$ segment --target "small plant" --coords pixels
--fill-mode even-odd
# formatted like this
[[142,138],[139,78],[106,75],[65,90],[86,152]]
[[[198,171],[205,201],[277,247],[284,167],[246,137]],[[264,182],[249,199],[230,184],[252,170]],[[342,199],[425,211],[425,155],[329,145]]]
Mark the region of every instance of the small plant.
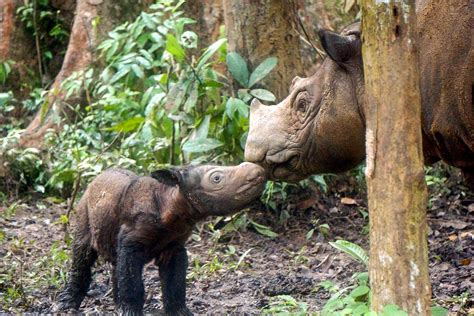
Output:
[[325,304],[321,312],[322,316],[328,315],[333,315],[337,316],[342,315],[365,315],[370,311],[369,306],[369,300],[370,290],[368,286],[368,273],[366,272],[355,274],[352,279],[356,284],[340,290],[332,283],[326,284],[319,284],[333,294]]
[[319,219],[313,219],[311,222],[313,228],[309,230],[307,234],[306,233],[306,238],[307,240],[311,239],[314,234],[315,230],[319,231],[322,236],[326,238],[329,236],[330,227],[329,225],[325,223],[321,224],[319,223]]
[[[0,61],[0,84],[5,84],[7,79],[11,72],[14,61],[10,60],[6,60],[4,61]],[[1,97],[0,99],[0,105],[1,103]]]
[[263,315],[307,315],[308,311],[308,308],[306,303],[298,301],[289,295],[280,295],[271,298],[269,304],[262,309],[261,311]]

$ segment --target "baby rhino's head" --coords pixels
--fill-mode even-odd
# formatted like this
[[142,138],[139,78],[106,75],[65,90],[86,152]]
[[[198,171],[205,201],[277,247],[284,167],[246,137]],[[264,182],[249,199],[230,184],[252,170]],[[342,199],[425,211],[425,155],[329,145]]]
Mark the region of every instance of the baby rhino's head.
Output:
[[217,166],[209,165],[191,166],[180,168],[173,168],[156,171],[152,173],[152,177],[163,183],[170,185],[178,185],[183,194],[202,215],[220,216],[232,214],[245,207],[259,196],[263,192],[266,179],[265,172],[263,168],[255,164],[246,162],[236,166]]

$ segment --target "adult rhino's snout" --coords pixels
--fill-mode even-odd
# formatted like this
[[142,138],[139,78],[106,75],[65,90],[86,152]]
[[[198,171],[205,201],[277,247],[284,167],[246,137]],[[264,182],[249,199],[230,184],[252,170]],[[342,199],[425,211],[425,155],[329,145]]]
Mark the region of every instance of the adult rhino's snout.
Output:
[[267,107],[260,103],[258,99],[254,98],[251,104],[250,109],[250,123],[249,132],[245,148],[245,159],[250,162],[258,163],[262,163],[265,159],[268,148],[268,139],[266,133],[266,126],[265,122],[268,118]]

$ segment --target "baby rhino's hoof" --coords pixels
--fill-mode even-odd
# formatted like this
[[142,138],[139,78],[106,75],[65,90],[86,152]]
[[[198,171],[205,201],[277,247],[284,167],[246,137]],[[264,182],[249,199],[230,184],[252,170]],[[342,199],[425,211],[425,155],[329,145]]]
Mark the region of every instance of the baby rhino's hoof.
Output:
[[71,294],[66,291],[63,291],[65,292],[60,293],[57,300],[57,303],[53,305],[52,309],[51,310],[53,313],[71,311],[76,311],[78,310],[80,305],[77,301]]

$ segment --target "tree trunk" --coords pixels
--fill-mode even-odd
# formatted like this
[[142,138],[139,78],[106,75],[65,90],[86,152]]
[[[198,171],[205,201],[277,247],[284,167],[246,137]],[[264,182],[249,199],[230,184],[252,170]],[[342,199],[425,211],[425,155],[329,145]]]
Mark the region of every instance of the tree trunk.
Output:
[[292,1],[288,0],[223,0],[225,22],[228,41],[228,51],[240,53],[247,61],[251,71],[268,57],[278,57],[278,64],[268,77],[263,82],[263,86],[275,94],[278,100],[287,96],[289,87],[294,76],[303,74],[300,52],[300,40],[292,26],[295,12]]
[[[76,11],[74,21],[66,54],[61,69],[56,77],[45,102],[25,131],[20,139],[20,146],[25,147],[42,147],[44,135],[49,128],[58,129],[61,124],[61,119],[67,111],[66,104],[73,103],[73,99],[66,100],[64,94],[61,90],[61,85],[64,80],[69,77],[72,73],[87,69],[92,65],[96,57],[96,48],[100,43],[113,28],[119,24],[133,17],[141,11],[145,9],[152,0],[137,0],[132,3],[128,1],[100,0],[78,0],[76,6]],[[82,99],[81,95],[72,96],[75,100]]]
[[415,41],[415,10],[413,0],[409,5],[403,0],[382,1],[364,0],[362,14],[363,53],[366,93],[367,133],[367,177],[370,218],[370,281],[372,292],[372,309],[379,313],[387,304],[395,304],[412,315],[430,315],[430,282],[428,272],[427,227],[426,214],[426,186],[424,178],[421,130],[421,103]]

